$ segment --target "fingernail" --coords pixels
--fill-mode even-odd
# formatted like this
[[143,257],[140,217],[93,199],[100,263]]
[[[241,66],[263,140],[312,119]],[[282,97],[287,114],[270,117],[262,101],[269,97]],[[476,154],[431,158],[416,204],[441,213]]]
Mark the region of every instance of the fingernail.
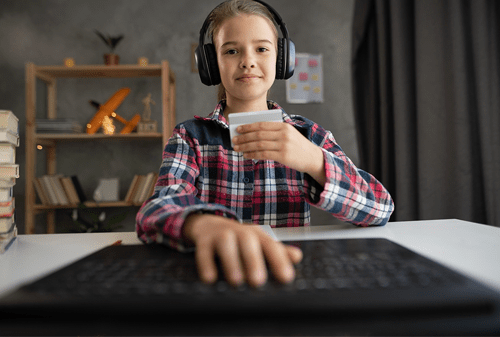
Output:
[[283,276],[284,276],[284,280],[287,282],[292,282],[295,277],[295,272],[293,267],[289,267],[285,268]]
[[242,126],[238,126],[236,129],[237,132],[241,132],[243,129],[243,127]]
[[243,281],[242,273],[239,271],[233,271],[231,279],[232,277],[233,284],[238,285],[242,283]]
[[235,151],[239,151],[240,147],[239,145],[235,145],[234,148]]
[[217,275],[213,273],[205,273],[202,278],[203,283],[212,284],[217,280]]
[[264,271],[260,271],[255,274],[254,275],[253,280],[256,286],[262,286],[267,280],[267,273]]

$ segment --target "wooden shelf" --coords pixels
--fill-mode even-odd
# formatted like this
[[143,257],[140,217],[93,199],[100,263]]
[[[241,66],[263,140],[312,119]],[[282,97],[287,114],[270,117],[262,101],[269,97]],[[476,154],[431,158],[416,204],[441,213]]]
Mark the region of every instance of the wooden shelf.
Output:
[[[72,67],[60,66],[35,66],[36,75],[42,79],[43,77],[54,78],[119,78],[142,77],[160,77],[162,68],[161,65],[149,65],[145,66],[133,65],[117,65],[113,66],[99,65],[76,65]],[[171,73],[172,79],[174,79],[173,73]]]
[[138,133],[122,134],[118,134],[108,135],[100,133],[90,135],[85,133],[65,134],[38,133],[34,136],[38,140],[59,140],[76,141],[89,140],[89,141],[101,139],[111,140],[116,139],[157,139],[155,138],[162,139],[162,133]]
[[[87,201],[83,203],[86,207],[91,208],[96,208],[119,207],[127,207],[136,206],[138,207],[142,205],[137,204],[129,203],[124,201],[110,202],[99,202],[101,203]],[[48,205],[34,204],[34,211],[44,211],[56,209],[72,209],[77,208],[80,206],[75,204],[59,205]]]
[[[58,142],[75,141],[110,140],[150,140],[161,139],[163,147],[167,142],[175,125],[175,94],[176,88],[175,75],[171,70],[169,63],[165,60],[160,63],[145,66],[137,65],[118,65],[114,66],[100,65],[77,65],[70,67],[61,65],[51,66],[40,66],[30,62],[26,64],[26,176],[25,234],[35,234],[35,213],[47,212],[47,233],[55,233],[55,210],[79,207],[76,205],[43,205],[35,204],[35,191],[34,186],[36,167],[36,148],[38,144],[46,147],[46,174],[56,174],[56,146]],[[162,101],[161,107],[162,111],[162,121],[158,123],[162,132],[147,134],[138,134],[138,133],[107,135],[101,133],[90,135],[85,133],[75,134],[48,134],[36,133],[36,98],[37,78],[46,84],[47,92],[47,105],[45,118],[52,119],[57,118],[57,79],[62,78],[139,78],[141,77],[159,77],[160,81]],[[123,207],[138,206],[123,202],[103,203],[88,202],[84,203],[87,207]]]

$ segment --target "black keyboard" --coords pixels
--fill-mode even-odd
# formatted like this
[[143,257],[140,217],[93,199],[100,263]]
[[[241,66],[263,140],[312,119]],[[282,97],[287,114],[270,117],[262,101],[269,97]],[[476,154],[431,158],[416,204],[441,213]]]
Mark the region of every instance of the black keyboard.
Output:
[[45,330],[50,335],[85,334],[224,335],[298,335],[421,334],[475,334],[500,335],[499,295],[475,281],[392,242],[384,239],[340,239],[287,242],[302,248],[304,260],[296,266],[296,278],[291,284],[281,285],[272,278],[262,287],[252,288],[245,285],[234,288],[222,279],[211,286],[198,281],[194,253],[184,254],[160,245],[127,245],[107,247],[41,279],[22,287],[0,299],[0,334],[18,334],[21,327],[26,334],[39,334]]
[[[243,285],[236,288],[221,280],[212,285],[206,285],[198,280],[193,254],[182,254],[161,246],[143,246],[144,254],[135,254],[137,249],[133,246],[122,246],[118,248],[109,248],[59,272],[27,287],[27,290],[41,294],[54,294],[58,296],[78,296],[85,297],[91,295],[110,297],[119,296],[141,295],[166,296],[170,294],[216,294],[228,292],[240,293],[247,292],[272,293],[279,292],[338,291],[351,291],[359,289],[417,289],[438,286],[444,287],[463,282],[462,278],[433,262],[393,244],[387,244],[387,241],[373,239],[362,243],[354,240],[308,241],[290,243],[304,250],[304,260],[296,266],[296,279],[290,285],[280,285],[272,279],[262,287],[254,289]],[[118,258],[113,251],[121,251]]]

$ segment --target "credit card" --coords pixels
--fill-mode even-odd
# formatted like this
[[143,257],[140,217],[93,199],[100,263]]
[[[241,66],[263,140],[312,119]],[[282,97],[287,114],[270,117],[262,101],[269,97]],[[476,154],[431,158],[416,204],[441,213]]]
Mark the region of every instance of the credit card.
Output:
[[231,141],[231,145],[234,146],[232,142],[232,138],[240,134],[235,129],[240,125],[250,124],[258,122],[268,121],[273,122],[281,122],[283,121],[281,109],[273,109],[269,110],[250,112],[246,112],[232,113],[228,115],[230,133]]

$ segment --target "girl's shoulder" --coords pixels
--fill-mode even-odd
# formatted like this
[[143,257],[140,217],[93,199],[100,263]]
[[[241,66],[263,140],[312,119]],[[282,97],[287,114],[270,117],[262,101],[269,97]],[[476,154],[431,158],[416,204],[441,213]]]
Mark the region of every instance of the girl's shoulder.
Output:
[[[311,120],[301,115],[289,114],[288,116],[293,123],[302,126],[307,127],[311,127],[318,124]],[[287,117],[285,115],[285,122]]]
[[225,138],[228,138],[229,130],[210,118],[196,116],[195,118],[189,119],[178,124],[177,125],[174,130],[174,134],[178,134],[183,138],[188,138],[196,140],[196,143],[203,145],[223,145]]
[[[322,139],[332,134],[328,131],[315,122],[303,116],[291,114],[286,116],[285,117],[284,121],[289,123],[297,127],[305,136],[311,140],[314,140],[315,137],[317,140]],[[289,117],[287,121],[287,116]]]

